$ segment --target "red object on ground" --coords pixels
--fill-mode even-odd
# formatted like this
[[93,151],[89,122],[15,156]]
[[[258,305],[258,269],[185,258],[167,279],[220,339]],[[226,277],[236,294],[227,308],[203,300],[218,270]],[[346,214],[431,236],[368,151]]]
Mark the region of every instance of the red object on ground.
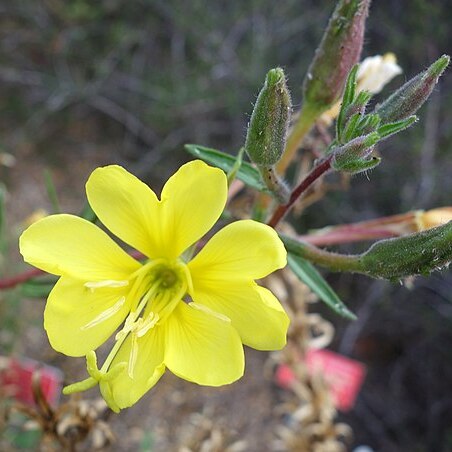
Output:
[[[366,368],[364,364],[328,350],[322,350],[312,349],[307,352],[306,363],[309,372],[312,374],[320,373],[329,385],[331,389],[333,400],[336,408],[344,412],[351,410],[355,403],[356,399],[364,380],[366,372]],[[285,365],[280,365],[277,369],[275,375],[276,383],[283,388],[289,388],[295,377],[289,366]]]
[[33,373],[40,370],[40,381],[42,394],[50,405],[54,405],[57,403],[61,390],[63,378],[62,372],[58,369],[54,367],[42,364],[36,361],[29,359],[19,359],[3,357],[0,356],[0,389],[4,395],[15,399],[23,403],[31,405],[35,405],[32,388],[32,381]]

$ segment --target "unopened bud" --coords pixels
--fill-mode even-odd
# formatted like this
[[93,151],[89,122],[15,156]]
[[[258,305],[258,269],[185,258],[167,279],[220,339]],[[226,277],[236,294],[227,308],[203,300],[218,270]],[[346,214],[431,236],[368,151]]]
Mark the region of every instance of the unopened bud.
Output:
[[351,69],[359,60],[362,49],[365,27],[365,22],[369,11],[370,0],[339,0],[308,71],[303,86],[304,102],[312,109],[321,113],[333,105],[342,93],[347,76]]
[[290,94],[287,86],[284,72],[280,67],[269,71],[266,77],[265,83],[257,99],[248,128],[245,146],[246,151],[252,162],[259,166],[270,167],[276,164],[279,160],[284,150],[291,112],[292,107]]
[[333,155],[331,163],[332,168],[338,171],[343,171],[353,173],[357,173],[371,169],[378,165],[381,160],[375,157],[369,157],[373,150],[374,146],[379,140],[379,134],[374,132],[354,139],[344,145],[333,150]]
[[428,98],[432,92],[440,77],[448,65],[450,60],[449,55],[444,55],[436,61],[426,70],[410,80],[401,87],[386,100],[375,109],[374,113],[379,115],[383,124],[403,120],[416,113]]
[[452,260],[452,220],[447,224],[403,237],[384,240],[376,243],[366,252],[359,257],[362,267],[360,271],[374,277],[395,280],[412,275],[424,275],[448,265]]

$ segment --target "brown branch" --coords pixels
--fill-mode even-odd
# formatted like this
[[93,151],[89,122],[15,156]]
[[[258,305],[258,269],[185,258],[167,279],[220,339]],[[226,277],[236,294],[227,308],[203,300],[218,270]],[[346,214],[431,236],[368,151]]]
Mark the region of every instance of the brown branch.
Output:
[[331,169],[331,161],[332,157],[330,156],[322,161],[315,167],[312,170],[306,177],[293,191],[291,195],[288,203],[284,205],[279,205],[268,222],[268,225],[274,228],[279,222],[287,213],[300,196],[307,190],[307,188],[325,173]]

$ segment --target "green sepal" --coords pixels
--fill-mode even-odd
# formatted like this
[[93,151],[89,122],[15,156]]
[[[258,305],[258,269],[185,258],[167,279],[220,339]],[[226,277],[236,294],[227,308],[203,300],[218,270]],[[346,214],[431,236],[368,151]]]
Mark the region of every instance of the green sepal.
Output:
[[341,316],[352,320],[356,320],[355,314],[348,309],[328,283],[311,263],[299,256],[289,253],[288,256],[288,262],[289,266],[296,276],[304,283],[329,307],[335,312]]
[[357,173],[371,169],[378,165],[380,163],[381,159],[374,157],[369,157],[372,151],[374,146],[380,139],[378,133],[374,132],[367,135],[355,138],[346,144],[337,148],[332,151],[333,155],[331,162],[331,167],[338,171],[343,171],[351,173]]
[[[208,163],[220,168],[227,173],[231,171],[235,164],[237,158],[217,150],[198,145],[188,144],[184,147],[189,153],[195,157],[203,160]],[[236,174],[236,178],[240,180],[250,187],[262,192],[270,194],[270,192],[261,180],[261,177],[257,169],[247,162],[242,162],[242,163]]]
[[355,160],[341,166],[341,171],[346,172],[352,174],[356,174],[374,169],[377,166],[381,163],[381,158],[377,157],[372,157],[368,159]]

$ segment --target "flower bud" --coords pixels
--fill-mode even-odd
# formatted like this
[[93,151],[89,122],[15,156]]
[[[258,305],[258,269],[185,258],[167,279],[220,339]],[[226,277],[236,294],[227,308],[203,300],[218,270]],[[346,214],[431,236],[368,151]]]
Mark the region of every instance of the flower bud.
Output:
[[392,122],[396,122],[407,118],[415,113],[423,104],[428,98],[432,92],[439,78],[449,64],[450,58],[448,55],[444,55],[436,61],[426,70],[410,80],[401,87],[386,100],[375,109],[374,113],[379,115],[383,124]]
[[370,0],[339,0],[308,71],[303,86],[304,103],[311,109],[321,113],[333,105],[342,93],[347,76],[351,69],[359,60],[362,48],[365,28],[365,22],[369,11]]
[[286,82],[284,71],[280,67],[269,71],[266,77],[265,83],[257,99],[248,127],[245,148],[252,162],[259,166],[271,167],[279,161],[285,146],[286,137],[289,124],[292,105],[289,91]]
[[395,280],[412,275],[420,274],[424,275],[448,265],[452,259],[452,220],[446,224],[417,233],[402,237],[385,240],[376,243],[366,252],[359,257],[362,267],[360,271],[374,277]]
[[443,207],[425,211],[418,211],[415,218],[416,228],[419,231],[430,229],[437,226],[442,225],[452,220],[452,207]]
[[380,159],[376,158],[369,158],[374,146],[379,140],[379,134],[374,132],[364,136],[361,136],[350,141],[344,145],[336,148],[333,152],[331,167],[338,171],[343,171],[353,173],[358,173],[372,168],[379,164]]

